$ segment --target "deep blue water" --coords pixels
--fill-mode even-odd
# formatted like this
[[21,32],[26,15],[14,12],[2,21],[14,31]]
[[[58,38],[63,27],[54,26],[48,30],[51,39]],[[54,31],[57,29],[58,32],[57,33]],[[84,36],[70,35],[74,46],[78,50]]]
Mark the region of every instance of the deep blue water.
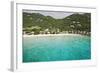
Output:
[[91,40],[89,36],[73,35],[75,36],[71,35],[68,35],[64,36],[55,36],[39,37],[40,36],[36,37],[23,37],[23,62],[38,62],[53,61],[62,61],[67,60],[65,61],[70,60],[82,60],[91,59]]

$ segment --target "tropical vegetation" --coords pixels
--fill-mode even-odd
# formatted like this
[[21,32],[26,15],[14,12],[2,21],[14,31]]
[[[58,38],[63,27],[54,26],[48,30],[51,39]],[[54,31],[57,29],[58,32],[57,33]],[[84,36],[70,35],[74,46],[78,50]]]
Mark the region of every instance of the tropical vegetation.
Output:
[[23,34],[29,34],[27,35],[35,34],[33,35],[42,34],[55,34],[70,33],[77,34],[90,35],[91,29],[91,14],[89,13],[75,13],[66,17],[61,19],[57,19],[50,16],[45,16],[39,13],[31,13],[23,12]]

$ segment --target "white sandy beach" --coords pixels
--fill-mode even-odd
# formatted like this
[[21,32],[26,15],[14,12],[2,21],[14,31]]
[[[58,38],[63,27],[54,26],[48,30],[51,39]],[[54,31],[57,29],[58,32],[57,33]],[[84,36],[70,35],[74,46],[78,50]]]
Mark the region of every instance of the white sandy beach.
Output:
[[82,36],[79,34],[42,34],[34,35],[30,35],[24,34],[23,37],[38,37],[36,36],[40,37],[43,36],[41,37],[50,36],[67,36],[65,35],[69,36],[68,35],[78,36]]

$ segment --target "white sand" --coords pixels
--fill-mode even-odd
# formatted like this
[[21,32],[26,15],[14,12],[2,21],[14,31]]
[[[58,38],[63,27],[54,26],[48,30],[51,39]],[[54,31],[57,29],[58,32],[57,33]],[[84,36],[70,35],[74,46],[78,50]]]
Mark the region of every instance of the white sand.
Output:
[[30,35],[24,34],[23,37],[36,37],[39,36],[37,37],[42,36],[44,37],[45,36],[64,36],[68,35],[79,36],[81,34],[42,34],[34,35]]

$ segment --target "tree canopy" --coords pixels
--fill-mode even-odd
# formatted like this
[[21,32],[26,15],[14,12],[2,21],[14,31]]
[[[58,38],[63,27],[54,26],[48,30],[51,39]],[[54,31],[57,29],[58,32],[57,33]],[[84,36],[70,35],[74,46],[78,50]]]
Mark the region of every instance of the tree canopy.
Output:
[[55,30],[59,29],[59,31],[82,31],[91,32],[91,14],[90,13],[86,13],[78,14],[80,13],[75,13],[62,19],[56,19],[50,16],[45,16],[39,13],[29,13],[23,12],[23,27],[24,29],[31,28],[33,29],[31,30],[35,30],[36,29],[40,31],[40,30],[43,31],[46,29],[49,29],[49,31]]

